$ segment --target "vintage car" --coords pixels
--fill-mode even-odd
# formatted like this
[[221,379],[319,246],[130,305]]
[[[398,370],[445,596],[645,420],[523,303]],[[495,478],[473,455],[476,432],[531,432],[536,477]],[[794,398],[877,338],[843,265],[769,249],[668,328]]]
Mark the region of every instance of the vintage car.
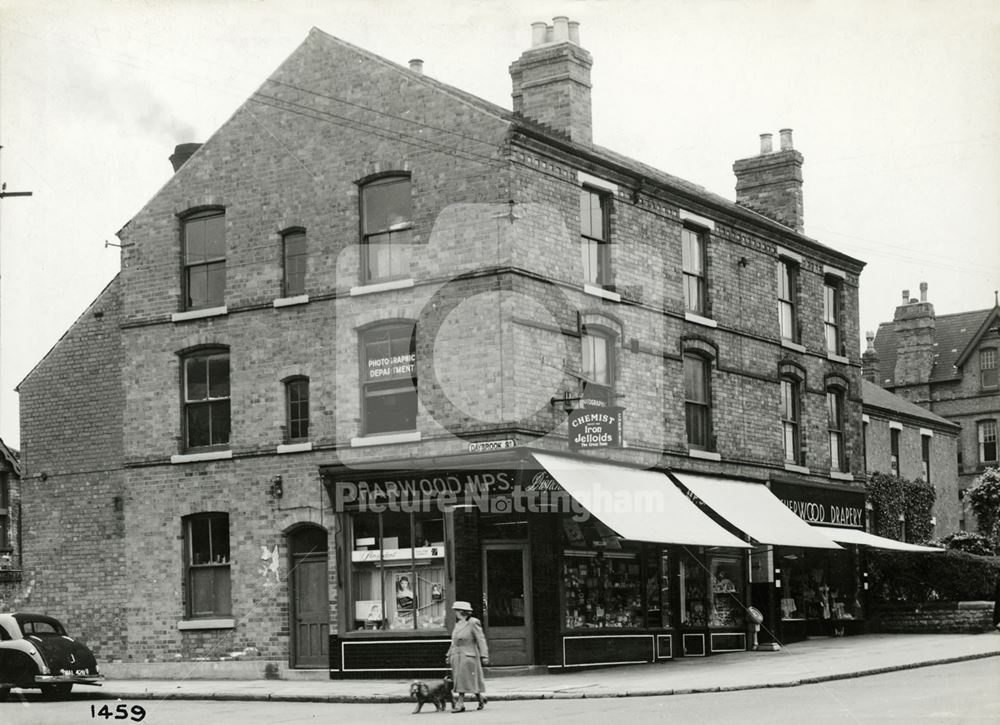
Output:
[[0,615],[0,702],[7,698],[11,688],[40,688],[46,697],[61,698],[69,694],[74,684],[100,685],[104,677],[99,674],[95,657],[83,643],[68,636],[61,623],[54,618],[39,614],[12,613]]

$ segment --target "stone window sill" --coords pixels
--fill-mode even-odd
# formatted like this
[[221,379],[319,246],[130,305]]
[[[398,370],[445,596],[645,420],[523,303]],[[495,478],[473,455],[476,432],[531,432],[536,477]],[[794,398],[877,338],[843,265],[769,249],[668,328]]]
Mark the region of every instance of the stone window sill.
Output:
[[585,283],[583,287],[584,294],[587,294],[605,299],[616,302],[621,302],[621,294],[587,283]]
[[713,328],[717,328],[718,324],[715,320],[699,315],[696,313],[685,311],[685,320],[703,326]]
[[350,288],[350,296],[357,296],[413,287],[414,283],[413,278],[407,278],[377,283],[372,283]]
[[707,451],[696,449],[689,449],[688,455],[693,458],[714,461],[721,461],[721,454],[717,452]]
[[178,630],[186,630],[233,629],[236,625],[235,619],[231,618],[217,618],[213,619],[182,620],[177,622],[177,626]]
[[223,450],[221,451],[212,451],[197,453],[181,454],[171,455],[171,464],[179,464],[206,461],[223,460],[232,458],[232,450]]
[[351,443],[351,447],[363,447],[418,442],[421,440],[421,434],[418,430],[398,433],[382,434],[352,438]]
[[174,313],[171,316],[171,322],[183,322],[198,319],[220,316],[224,316],[228,314],[228,310],[226,305],[221,306]]
[[277,454],[286,454],[312,451],[313,445],[311,441],[303,442],[284,444],[279,444],[276,449]]
[[304,294],[290,297],[278,298],[273,301],[273,308],[279,308],[305,304],[309,302],[309,295]]

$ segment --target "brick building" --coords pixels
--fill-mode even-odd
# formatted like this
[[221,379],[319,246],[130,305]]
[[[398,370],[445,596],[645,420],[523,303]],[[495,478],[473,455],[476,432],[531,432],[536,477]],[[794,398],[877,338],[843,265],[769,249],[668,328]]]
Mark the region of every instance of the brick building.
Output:
[[315,30],[204,145],[182,144],[174,154],[175,175],[122,230],[122,271],[20,386],[26,499],[25,566],[37,580],[29,605],[64,614],[105,660],[158,665],[226,660],[220,671],[330,667],[333,677],[438,670],[448,643],[448,601],[470,599],[484,619],[495,665],[569,667],[746,649],[751,629],[742,609],[751,602],[764,613],[767,629],[784,641],[863,619],[857,549],[833,540],[864,534],[861,372],[856,294],[863,263],[803,235],[802,156],[783,129],[777,151],[765,133],[759,155],[736,161],[736,203],[591,142],[589,54],[579,45],[579,26],[560,18],[533,26],[532,45],[511,66],[513,112],[431,79],[416,60],[406,68]]
[[21,468],[17,452],[10,448],[0,439],[0,611],[6,611],[8,602],[11,602],[20,590],[21,575],[20,522],[20,484]]
[[962,508],[958,498],[957,441],[961,427],[864,379],[862,384],[865,469],[869,473],[882,473],[899,476],[905,479],[927,481],[933,485],[936,497],[932,515],[935,539],[958,530],[962,524]]
[[960,426],[957,445],[957,488],[953,491],[938,491],[949,500],[938,502],[945,508],[959,513],[946,515],[950,528],[942,530],[940,520],[938,528],[942,536],[957,530],[975,530],[974,514],[959,502],[985,468],[998,466],[997,432],[1000,425],[1000,389],[997,370],[1000,357],[1000,307],[945,315],[935,315],[934,308],[927,298],[927,284],[921,282],[919,301],[904,289],[902,302],[895,310],[893,321],[881,323],[875,336],[868,334],[868,348],[864,355],[864,374],[866,379]]

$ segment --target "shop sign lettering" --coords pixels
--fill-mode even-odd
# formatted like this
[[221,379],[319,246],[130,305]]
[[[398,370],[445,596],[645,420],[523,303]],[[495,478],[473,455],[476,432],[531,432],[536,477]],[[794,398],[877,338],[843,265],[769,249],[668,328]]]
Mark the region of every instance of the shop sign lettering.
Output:
[[781,499],[786,506],[802,519],[810,523],[838,525],[859,528],[863,527],[863,510],[857,507],[842,506],[790,499]]
[[569,447],[573,450],[601,448],[616,448],[621,447],[622,434],[622,421],[623,407],[609,407],[607,408],[579,408],[570,413],[568,424],[569,440]]

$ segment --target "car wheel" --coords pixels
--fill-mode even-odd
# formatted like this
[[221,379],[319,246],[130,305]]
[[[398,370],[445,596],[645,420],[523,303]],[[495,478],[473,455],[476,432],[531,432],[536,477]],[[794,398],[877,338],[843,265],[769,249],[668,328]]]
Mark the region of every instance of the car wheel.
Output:
[[51,700],[58,700],[67,698],[70,694],[73,686],[72,683],[61,683],[59,684],[42,686],[42,693],[45,698]]

